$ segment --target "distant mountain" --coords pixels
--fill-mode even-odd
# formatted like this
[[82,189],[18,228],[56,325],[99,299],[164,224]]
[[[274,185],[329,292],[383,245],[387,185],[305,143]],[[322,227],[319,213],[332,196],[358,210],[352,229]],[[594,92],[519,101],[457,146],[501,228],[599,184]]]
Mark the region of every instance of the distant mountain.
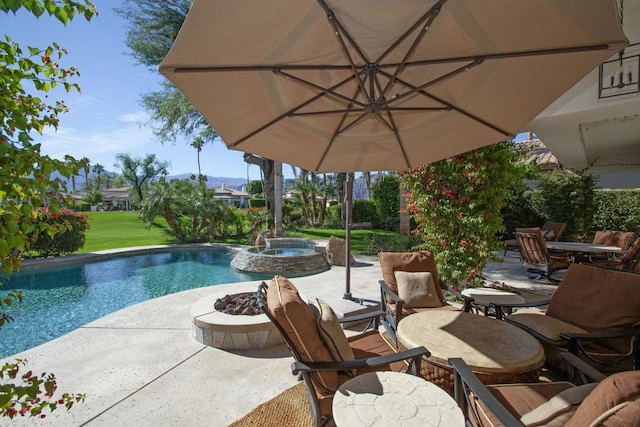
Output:
[[[241,190],[243,186],[247,186],[247,178],[214,177],[207,175],[207,188],[228,188],[237,190]],[[193,175],[198,175],[194,173],[195,174],[185,174],[173,175],[167,176],[167,180],[176,179],[189,179]]]
[[[226,188],[240,190],[247,185],[247,178],[220,177],[207,176],[207,188]],[[357,176],[354,182],[354,199],[365,199],[369,197],[364,178],[361,176]],[[84,174],[75,176],[75,188],[80,191],[84,191],[85,178]],[[171,175],[167,176],[167,180],[176,179],[189,179],[193,174],[184,173],[186,174]],[[58,174],[54,174],[52,178],[60,178],[67,183],[68,190],[72,190],[72,180],[64,178]],[[289,188],[295,184],[295,179],[285,179],[284,187]],[[372,174],[372,184],[378,179],[377,174]],[[93,178],[97,175],[90,171],[89,178]],[[108,171],[104,173],[112,173]]]

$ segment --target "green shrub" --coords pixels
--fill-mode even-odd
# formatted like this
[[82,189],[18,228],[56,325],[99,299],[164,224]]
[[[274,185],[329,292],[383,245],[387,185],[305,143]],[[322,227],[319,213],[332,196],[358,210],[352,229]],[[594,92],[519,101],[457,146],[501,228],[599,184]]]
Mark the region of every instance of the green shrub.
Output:
[[419,238],[413,234],[408,237],[397,234],[395,235],[373,235],[370,240],[367,250],[365,253],[369,255],[376,255],[382,251],[404,251],[411,250],[420,243]]
[[343,226],[341,216],[341,212],[342,206],[339,204],[332,204],[327,208],[325,222],[324,226],[327,228],[342,228]]
[[594,196],[596,211],[593,219],[592,232],[599,230],[617,230],[637,232],[640,221],[640,190],[596,190]]
[[41,230],[40,232],[30,236],[31,241],[30,250],[44,257],[48,256],[69,254],[77,251],[84,246],[86,230],[90,227],[89,222],[89,217],[83,213],[79,213],[69,210],[63,210],[56,214],[46,209],[40,211],[40,215],[37,228]]
[[375,205],[377,217],[375,228],[378,229],[392,231],[399,231],[400,199],[400,182],[396,174],[383,175],[371,188],[373,201]]
[[266,200],[263,198],[254,198],[248,200],[248,204],[249,208],[259,208],[266,207]]
[[373,224],[377,222],[377,214],[375,204],[372,200],[354,200],[353,205],[352,222],[355,223],[369,222]]
[[540,191],[539,195],[541,199],[539,203],[534,202],[534,207],[546,221],[563,222],[567,224],[567,228],[565,232],[566,238],[573,240],[581,241],[590,239],[593,221],[596,210],[594,195],[597,178],[591,175],[586,175],[566,170],[557,170],[544,175],[538,185]]
[[[592,221],[586,231],[582,232],[582,240],[590,241],[597,230],[617,230],[638,232],[640,223],[640,190],[593,190],[593,207],[588,209],[593,213]],[[554,195],[552,190],[546,197],[541,190],[527,190],[518,197],[511,199],[508,209],[503,209],[504,220],[508,231],[514,231],[515,227],[524,227],[541,226],[545,221],[571,223],[574,217],[581,216],[580,212],[583,208],[570,202],[562,202],[569,206],[566,211],[557,209],[556,214],[550,213],[558,207],[555,202],[553,207],[546,206],[546,198],[556,199],[564,196]],[[561,240],[571,240],[578,237],[566,232]],[[570,192],[566,198],[575,198]]]

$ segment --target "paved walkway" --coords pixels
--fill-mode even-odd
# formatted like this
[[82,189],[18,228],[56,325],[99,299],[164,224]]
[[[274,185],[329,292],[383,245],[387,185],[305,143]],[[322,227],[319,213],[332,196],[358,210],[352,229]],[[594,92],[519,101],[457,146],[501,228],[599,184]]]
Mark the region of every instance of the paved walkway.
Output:
[[[222,426],[227,425],[297,382],[290,370],[291,359],[284,346],[260,351],[228,352],[200,344],[192,337],[190,309],[192,304],[201,298],[226,289],[231,293],[257,290],[258,281],[239,284],[200,288],[150,300],[124,309],[93,322],[57,339],[4,360],[0,364],[17,357],[29,360],[28,367],[35,372],[53,372],[58,379],[60,392],[86,393],[86,401],[68,411],[60,409],[39,421],[19,418],[12,421],[0,418],[0,425],[31,426],[36,423],[40,426]],[[344,267],[333,267],[329,272],[291,280],[305,296],[339,301],[344,291],[345,271]],[[355,296],[379,298],[380,267],[375,257],[356,256],[357,265],[351,268],[351,288]],[[545,294],[551,293],[555,285],[532,285],[520,267],[517,255],[508,255],[505,264],[490,264],[486,272],[491,278],[521,288]]]

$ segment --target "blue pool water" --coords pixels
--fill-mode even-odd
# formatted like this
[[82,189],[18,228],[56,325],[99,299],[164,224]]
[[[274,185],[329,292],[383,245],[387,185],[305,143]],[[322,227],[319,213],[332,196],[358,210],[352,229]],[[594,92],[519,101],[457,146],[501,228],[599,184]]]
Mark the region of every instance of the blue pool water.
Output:
[[265,279],[265,275],[235,271],[229,265],[234,253],[225,248],[189,248],[122,256],[96,261],[78,262],[48,267],[31,267],[0,278],[3,283],[0,294],[4,295],[10,288],[22,291],[24,299],[22,304],[17,304],[6,310],[15,320],[5,324],[0,330],[0,357],[6,357],[54,339],[83,325],[125,307],[150,299],[190,289],[219,284]]

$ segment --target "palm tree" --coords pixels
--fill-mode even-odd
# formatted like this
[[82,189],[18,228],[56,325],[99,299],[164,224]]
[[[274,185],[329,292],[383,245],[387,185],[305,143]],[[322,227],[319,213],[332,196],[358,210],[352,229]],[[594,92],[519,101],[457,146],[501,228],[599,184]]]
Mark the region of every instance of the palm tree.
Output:
[[91,185],[90,184],[88,175],[90,170],[90,161],[87,157],[83,157],[81,160],[82,166],[84,171],[85,179],[85,187],[87,190],[90,189]]
[[197,137],[191,144],[192,147],[196,149],[197,153],[198,178],[199,183],[200,182],[204,182],[203,177],[201,170],[200,153],[202,150],[203,145],[204,147],[204,142],[202,138],[201,137]]
[[98,163],[99,164],[95,164],[92,168],[92,171],[97,174],[97,188],[99,191],[101,184],[101,175],[104,171],[105,170],[104,166]]

